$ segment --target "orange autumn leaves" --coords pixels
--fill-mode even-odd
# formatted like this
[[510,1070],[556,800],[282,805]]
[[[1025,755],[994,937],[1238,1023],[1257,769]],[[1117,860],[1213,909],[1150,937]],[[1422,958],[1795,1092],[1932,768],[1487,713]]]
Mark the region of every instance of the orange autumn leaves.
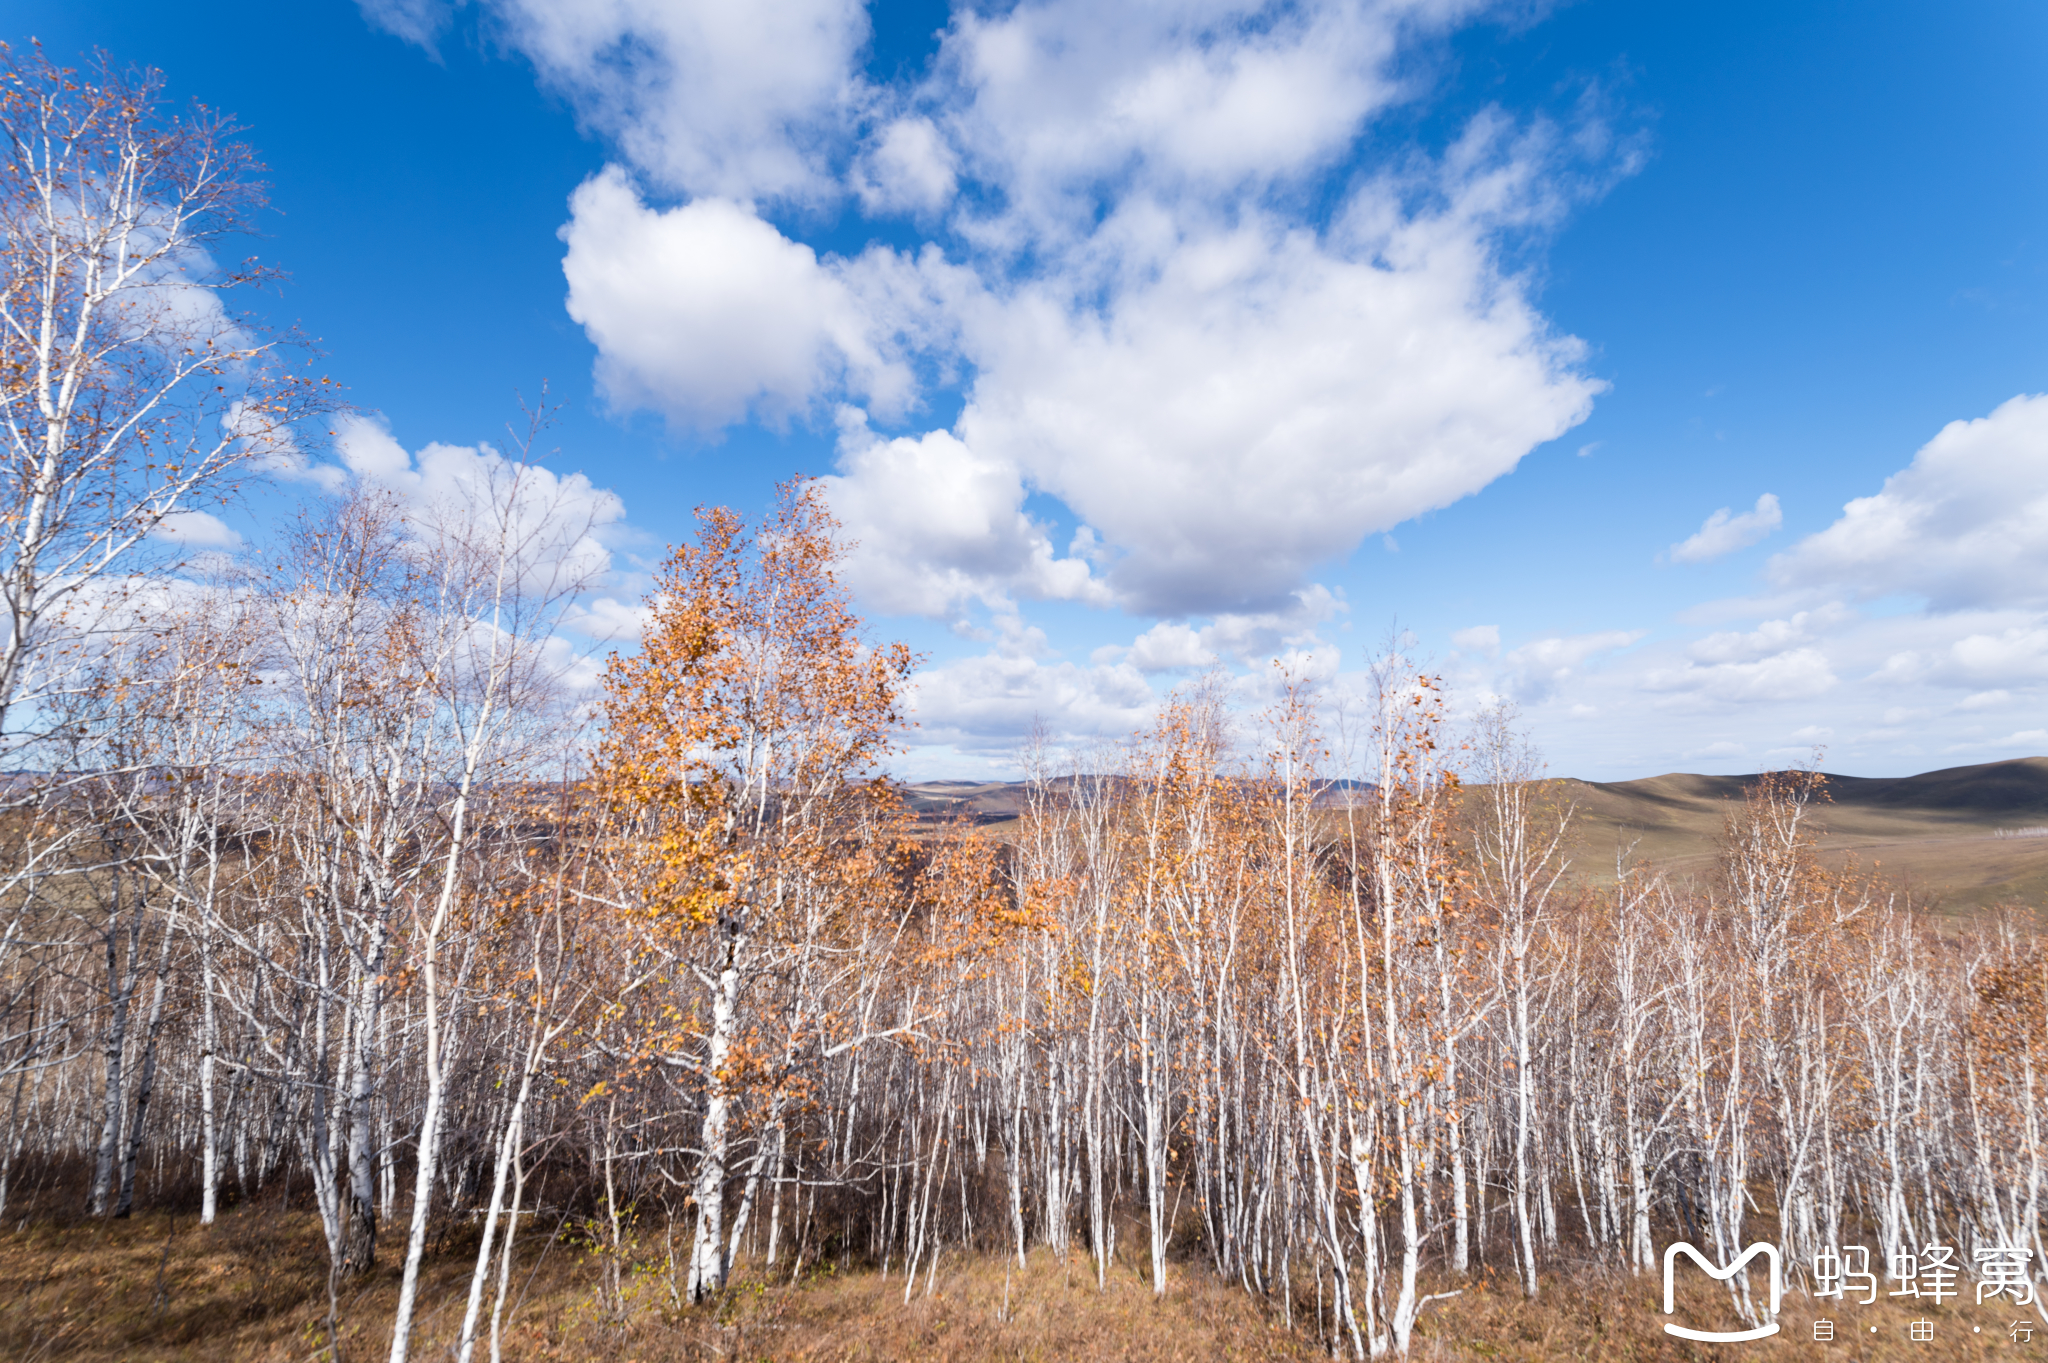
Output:
[[783,486],[776,507],[758,532],[751,535],[736,514],[720,507],[699,511],[699,542],[674,548],[657,576],[639,654],[612,657],[606,678],[598,782],[604,801],[641,842],[635,857],[648,879],[643,901],[647,913],[700,927],[752,902],[783,856],[820,850],[850,780],[871,772],[902,722],[898,695],[916,659],[902,643],[870,648],[833,568],[841,552],[831,533],[837,528],[814,484],[795,482]]

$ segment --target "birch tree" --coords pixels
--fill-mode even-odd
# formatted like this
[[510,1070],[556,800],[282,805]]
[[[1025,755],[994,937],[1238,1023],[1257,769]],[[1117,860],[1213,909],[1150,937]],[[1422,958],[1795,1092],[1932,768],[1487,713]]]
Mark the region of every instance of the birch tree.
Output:
[[1531,1208],[1534,1191],[1530,1145],[1538,1115],[1534,1072],[1536,1048],[1534,1007],[1542,963],[1538,955],[1550,898],[1567,866],[1561,852],[1569,822],[1569,810],[1543,817],[1540,764],[1531,743],[1513,728],[1514,714],[1497,707],[1482,716],[1477,743],[1478,774],[1484,785],[1482,812],[1475,837],[1478,877],[1498,922],[1497,975],[1513,1081],[1513,1142],[1511,1194],[1523,1294],[1533,1300],[1539,1291]]
[[331,404],[326,384],[293,368],[296,347],[267,335],[259,319],[229,310],[236,293],[275,281],[277,272],[252,262],[223,267],[214,256],[252,228],[263,201],[259,167],[227,118],[203,107],[172,113],[158,72],[122,73],[103,57],[84,75],[52,65],[38,50],[0,49],[0,425],[6,440],[0,473],[0,732],[18,745],[24,707],[59,688],[81,655],[64,645],[103,621],[126,590],[122,575],[162,566],[164,543],[207,536],[210,506],[231,495],[243,469],[295,456],[294,421]]
[[[638,656],[614,656],[607,674],[598,782],[640,884],[619,886],[618,909],[643,932],[677,998],[685,1024],[640,1043],[692,1079],[701,1116],[690,1188],[695,1217],[687,1294],[693,1301],[724,1286],[728,1266],[725,1203],[748,1072],[755,1059],[747,1012],[768,980],[789,966],[814,898],[833,902],[823,919],[846,923],[865,908],[841,871],[883,830],[868,814],[887,791],[868,781],[900,725],[899,692],[913,659],[904,646],[869,647],[836,575],[832,522],[814,485],[790,484],[756,537],[748,537],[740,518],[720,508],[699,513],[699,542],[675,549],[659,574]],[[847,1049],[912,1025],[900,1018],[835,1043]]]

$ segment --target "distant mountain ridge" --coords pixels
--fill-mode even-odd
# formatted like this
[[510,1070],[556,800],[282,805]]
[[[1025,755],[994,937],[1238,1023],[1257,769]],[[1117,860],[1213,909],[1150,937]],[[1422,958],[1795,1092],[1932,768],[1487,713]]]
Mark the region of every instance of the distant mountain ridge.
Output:
[[[1916,817],[1937,817],[1964,823],[1980,822],[1987,817],[2048,818],[2048,757],[2032,757],[1936,770],[1900,778],[1867,778],[1824,772],[1829,805],[1839,810],[1910,812]],[[1599,783],[1573,780],[1575,785],[1652,806],[1683,808],[1704,800],[1739,799],[1758,776],[1714,776],[1674,773],[1624,782]]]

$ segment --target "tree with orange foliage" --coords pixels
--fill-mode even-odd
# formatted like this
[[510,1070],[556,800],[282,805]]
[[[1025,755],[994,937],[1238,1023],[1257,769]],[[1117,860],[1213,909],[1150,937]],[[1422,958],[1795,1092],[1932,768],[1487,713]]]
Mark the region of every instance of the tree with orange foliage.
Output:
[[675,992],[635,1041],[642,1054],[690,1077],[702,1115],[692,1193],[697,1215],[687,1288],[693,1300],[722,1286],[730,1260],[723,1215],[739,1111],[753,1072],[765,1056],[811,1042],[833,1054],[912,1025],[881,1026],[864,1016],[848,1020],[830,997],[795,998],[786,988],[772,1038],[757,994],[772,976],[784,984],[803,978],[798,961],[824,939],[857,943],[875,892],[889,884],[893,796],[872,774],[902,724],[899,693],[916,660],[902,643],[870,648],[836,573],[835,523],[815,483],[787,483],[766,522],[751,536],[739,515],[721,508],[699,511],[699,542],[674,549],[658,575],[639,654],[612,658],[606,677],[597,779],[623,875],[613,906],[644,946],[654,978]]
[[2048,1131],[2044,1131],[2042,1094],[2048,1072],[2048,959],[2036,941],[2029,941],[2014,914],[2001,912],[1994,948],[1972,974],[1974,999],[1963,1056],[1968,1125],[1980,1174],[1970,1192],[1984,1247],[2023,1251],[2018,1257],[2027,1267],[2017,1275],[2034,1288],[2012,1291],[2014,1306],[2029,1305],[2047,1322],[2048,1261],[2041,1255],[2043,1194],[2048,1188]]

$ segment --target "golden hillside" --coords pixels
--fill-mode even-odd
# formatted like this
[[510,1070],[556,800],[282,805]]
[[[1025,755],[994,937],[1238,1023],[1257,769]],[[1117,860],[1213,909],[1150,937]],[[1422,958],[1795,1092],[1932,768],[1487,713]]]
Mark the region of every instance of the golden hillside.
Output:
[[[1827,775],[1827,801],[1814,810],[1823,856],[1834,865],[1853,860],[1867,867],[1874,864],[1949,908],[1977,907],[2009,899],[2039,905],[2048,895],[2048,756],[1942,769],[1900,779]],[[1752,777],[1674,773],[1632,781],[1603,783],[1567,779],[1558,783],[1577,808],[1574,856],[1578,869],[1594,879],[1612,879],[1616,851],[1633,844],[1635,856],[1680,874],[1710,865],[1730,802],[1739,801]]]

